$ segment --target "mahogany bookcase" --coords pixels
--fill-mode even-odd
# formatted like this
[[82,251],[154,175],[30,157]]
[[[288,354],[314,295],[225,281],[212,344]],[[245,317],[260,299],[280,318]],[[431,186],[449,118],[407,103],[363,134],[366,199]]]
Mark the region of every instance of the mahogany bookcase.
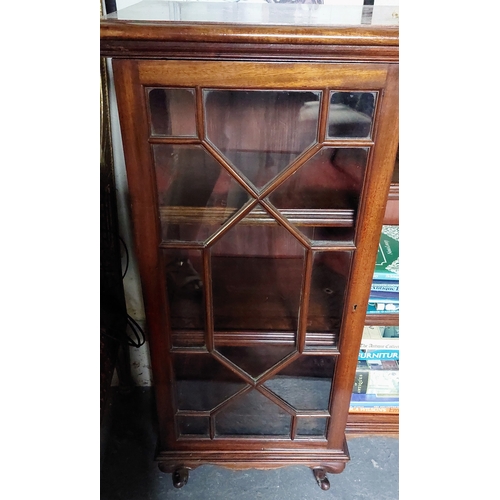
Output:
[[208,11],[188,2],[145,2],[101,19],[101,55],[111,58],[128,179],[135,244],[142,283],[159,426],[157,460],[162,471],[172,473],[175,487],[186,484],[190,469],[207,463],[234,468],[271,468],[299,464],[310,466],[321,488],[329,489],[328,472],[341,473],[349,459],[345,434],[358,355],[375,261],[398,145],[398,26],[395,17],[375,22],[375,7],[356,22],[342,21],[351,8],[320,5],[271,5],[213,3]]

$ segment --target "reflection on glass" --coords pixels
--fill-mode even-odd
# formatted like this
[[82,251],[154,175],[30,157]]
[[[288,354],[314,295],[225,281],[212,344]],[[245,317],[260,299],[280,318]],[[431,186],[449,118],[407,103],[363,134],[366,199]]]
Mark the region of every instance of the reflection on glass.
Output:
[[326,437],[326,428],[328,417],[297,417],[297,421],[296,432],[297,437],[305,436],[312,437],[312,436],[319,437]]
[[298,156],[316,141],[319,112],[319,106],[303,120],[303,108],[310,103],[319,103],[321,92],[297,91],[268,91],[206,90],[204,94],[206,129],[207,137],[229,162],[258,188],[262,187],[282,171]]
[[377,93],[373,92],[332,92],[330,100],[328,135],[329,138],[370,138]]
[[212,282],[214,325],[215,331],[281,331],[296,332],[304,262],[304,249],[296,238],[288,231],[277,224],[255,225],[250,216],[231,228],[219,241],[214,244],[212,251]]
[[220,412],[216,414],[215,421],[216,435],[236,435],[241,436],[258,435],[289,436],[291,425],[291,415],[286,412],[281,408],[257,390],[253,389],[248,392],[240,396],[223,408]]
[[219,352],[251,376],[257,378],[284,358],[289,354],[295,350],[294,346],[265,344],[265,346],[241,346],[236,347],[224,346],[216,347]]
[[331,252],[315,252],[314,256],[307,326],[307,332],[326,332],[338,337],[340,331],[342,314],[344,305],[347,282],[352,259],[352,252],[348,251],[343,252],[335,251]]
[[205,344],[204,338],[205,324],[205,311],[202,255],[200,250],[163,250],[166,274],[167,288],[173,344],[175,346],[201,346]]
[[324,147],[270,194],[269,199],[301,232],[312,240],[319,241],[337,241],[354,240],[354,224],[364,180],[368,152],[368,148],[343,148]]
[[299,410],[327,410],[329,401],[335,361],[333,357],[325,356],[302,356],[281,370],[273,377],[263,384],[296,409]]
[[181,435],[192,435],[209,437],[209,417],[205,416],[177,416],[178,433]]
[[173,356],[176,381],[177,408],[181,410],[211,410],[241,389],[246,385],[241,379],[209,354],[183,354],[177,353]]
[[182,137],[196,137],[196,133],[195,96],[194,89],[170,88],[155,88],[149,90],[148,94],[150,110],[151,128],[151,134],[157,136]]
[[248,194],[231,176],[202,146],[192,145],[154,145],[153,149],[163,240],[204,241],[241,208],[249,198]]

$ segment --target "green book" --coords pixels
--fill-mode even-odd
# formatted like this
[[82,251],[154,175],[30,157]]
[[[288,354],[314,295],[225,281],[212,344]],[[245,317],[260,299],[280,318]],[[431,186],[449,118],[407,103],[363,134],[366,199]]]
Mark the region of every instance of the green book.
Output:
[[390,226],[387,225],[383,226],[378,249],[377,258],[373,278],[379,280],[390,280],[394,281],[399,279],[399,226]]

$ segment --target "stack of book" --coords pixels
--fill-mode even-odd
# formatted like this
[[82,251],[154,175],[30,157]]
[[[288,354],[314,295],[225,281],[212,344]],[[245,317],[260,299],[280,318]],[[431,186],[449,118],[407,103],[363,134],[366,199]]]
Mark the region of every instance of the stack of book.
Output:
[[365,326],[358,358],[358,363],[350,406],[350,412],[395,412],[399,412],[399,327],[395,327]]
[[367,311],[370,314],[399,313],[399,226],[387,226],[383,226],[380,240]]

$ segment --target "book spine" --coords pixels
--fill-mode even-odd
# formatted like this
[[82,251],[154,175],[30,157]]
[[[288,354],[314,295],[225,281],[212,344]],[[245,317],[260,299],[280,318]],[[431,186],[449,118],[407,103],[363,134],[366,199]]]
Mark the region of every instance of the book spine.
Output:
[[393,271],[388,271],[376,270],[373,275],[373,279],[375,280],[390,281],[399,281],[399,273],[391,272]]
[[384,297],[373,294],[370,294],[369,299],[369,303],[380,304],[392,304],[399,305],[399,298],[398,296],[394,297]]
[[371,287],[371,291],[382,292],[399,292],[399,281],[394,281],[386,280],[388,281],[381,280],[377,280],[379,281],[374,280],[372,283]]
[[353,388],[353,394],[366,394],[367,388],[368,388],[369,372],[367,371],[363,371],[357,370],[355,380]]
[[399,406],[386,406],[370,407],[354,406],[350,406],[349,412],[352,413],[399,413]]
[[395,303],[399,302],[399,292],[381,291],[370,291],[369,302],[395,302]]
[[399,407],[399,401],[384,401],[374,402],[366,401],[368,402],[358,401],[351,401],[350,403],[350,407],[361,408],[380,408],[395,407]]
[[379,396],[371,394],[352,394],[351,399],[351,404],[358,403],[367,405],[370,404],[381,404],[386,405],[384,404],[390,403],[399,404],[399,396]]

